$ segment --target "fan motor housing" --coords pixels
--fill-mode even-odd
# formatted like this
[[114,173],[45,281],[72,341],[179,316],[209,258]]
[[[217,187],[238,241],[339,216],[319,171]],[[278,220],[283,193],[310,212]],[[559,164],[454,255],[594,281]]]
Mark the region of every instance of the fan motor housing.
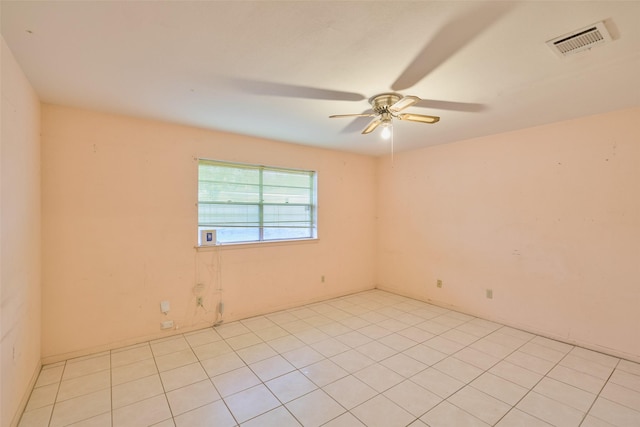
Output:
[[395,93],[383,93],[371,97],[369,100],[373,110],[379,113],[387,110],[391,106],[403,98],[401,94]]

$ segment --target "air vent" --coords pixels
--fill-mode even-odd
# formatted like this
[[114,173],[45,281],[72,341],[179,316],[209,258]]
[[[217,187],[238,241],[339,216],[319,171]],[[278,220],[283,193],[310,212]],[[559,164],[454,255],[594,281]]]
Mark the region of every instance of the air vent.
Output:
[[593,47],[612,41],[611,35],[606,28],[603,21],[580,29],[545,42],[558,56],[565,57],[580,52],[591,49]]

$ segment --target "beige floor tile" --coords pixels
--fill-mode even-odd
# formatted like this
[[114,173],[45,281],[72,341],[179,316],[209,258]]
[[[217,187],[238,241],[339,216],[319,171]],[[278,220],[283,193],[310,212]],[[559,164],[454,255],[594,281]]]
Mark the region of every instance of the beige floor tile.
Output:
[[213,426],[218,427],[231,427],[236,426],[236,422],[223,401],[219,400],[203,406],[175,417],[175,423],[176,427],[209,427]]
[[493,366],[500,361],[500,359],[491,355],[482,352],[468,347],[466,347],[456,353],[452,356],[467,363],[479,368],[484,371],[489,369]]
[[616,426],[636,426],[640,425],[640,412],[637,411],[604,398],[599,397],[594,404],[590,412],[591,415],[599,419]]
[[367,427],[363,423],[358,420],[355,416],[348,412],[346,412],[323,425],[323,427]]
[[640,373],[638,374],[627,372],[621,369],[616,369],[611,376],[610,381],[631,390],[638,392],[640,392]]
[[404,354],[428,366],[430,366],[448,357],[446,353],[441,352],[425,345],[417,345],[404,351],[403,354]]
[[640,376],[640,363],[633,362],[626,360],[622,359],[617,366],[617,370],[619,370],[639,376]]
[[502,378],[517,384],[528,389],[530,389],[538,383],[543,376],[542,375],[507,361],[503,360],[490,369],[489,372]]
[[171,412],[168,405],[166,395],[160,395],[148,399],[137,402],[131,405],[113,410],[113,427],[136,427],[152,425],[171,418]]
[[46,406],[24,412],[18,425],[18,427],[48,427],[53,409],[53,405]]
[[440,336],[437,336],[433,338],[424,342],[423,344],[442,353],[449,355],[453,354],[465,347],[465,345],[446,339]]
[[490,339],[490,336],[480,339],[469,346],[469,348],[482,352],[501,359],[507,356],[513,352],[517,347],[513,347],[499,343],[500,342],[495,342]]
[[269,341],[289,335],[289,333],[278,325],[274,324],[274,325],[267,328],[254,331],[254,333],[258,336],[264,341]]
[[193,348],[193,352],[197,355],[198,360],[202,361],[207,359],[212,358],[225,354],[232,353],[233,349],[226,343],[227,342],[222,340],[198,346]]
[[351,331],[351,329],[337,322],[332,322],[318,327],[318,329],[324,332],[328,335],[335,338],[335,337],[343,335]]
[[377,340],[386,336],[392,334],[392,332],[380,325],[376,324],[372,324],[358,330],[358,332],[373,340]]
[[240,423],[242,423],[250,419],[265,413],[281,405],[279,401],[275,397],[263,383],[254,387],[224,398],[227,405],[236,420]]
[[300,423],[306,427],[314,427],[319,426],[335,418],[345,412],[345,409],[322,390],[315,390],[286,404],[287,409],[293,414]]
[[560,361],[560,365],[606,380],[610,376],[614,369],[612,366],[606,366],[599,363],[576,356],[572,354],[569,354]]
[[251,364],[260,361],[277,355],[278,353],[266,343],[260,343],[255,345],[244,348],[237,351],[237,355],[247,364]]
[[231,395],[259,384],[261,383],[260,379],[247,367],[243,367],[220,375],[214,376],[212,379],[213,383],[216,387],[219,393],[224,397]]
[[550,378],[544,377],[533,389],[533,391],[583,412],[587,412],[594,401],[597,395],[585,391],[578,388]]
[[602,397],[613,402],[623,405],[636,411],[640,412],[640,392],[627,388],[611,382],[608,382],[605,386],[599,396]]
[[598,352],[579,347],[573,347],[569,354],[575,356],[598,363],[611,368],[615,368],[621,360],[619,358],[608,355]]
[[58,391],[59,386],[58,382],[50,385],[34,388],[30,396],[26,407],[26,411],[30,411],[36,409],[51,405],[55,402]]
[[530,392],[518,403],[517,408],[537,418],[539,418],[553,425],[566,427],[577,426],[579,425],[584,416],[584,412],[578,410],[535,392]]
[[112,386],[114,386],[159,373],[158,372],[155,359],[146,359],[134,363],[114,368],[111,370],[112,382]]
[[325,357],[331,357],[346,351],[350,350],[351,348],[345,344],[335,339],[336,338],[329,338],[315,343],[310,346],[317,351]]
[[464,383],[433,368],[429,368],[413,376],[410,380],[414,382],[444,399],[448,397],[464,386]]
[[496,425],[498,427],[553,427],[552,425],[545,422],[526,413],[514,408],[501,419]]
[[361,404],[377,395],[378,392],[352,375],[349,375],[323,387],[322,389],[342,406],[349,410]]
[[64,426],[93,417],[111,410],[111,389],[104,389],[95,392],[60,402],[57,402],[54,408],[51,420],[50,427],[59,427]]
[[61,381],[64,370],[64,365],[57,366],[46,369],[43,368],[40,373],[36,382],[35,387],[39,387],[53,384],[58,383]]
[[197,362],[167,371],[161,372],[160,376],[164,388],[166,392],[208,379],[208,375],[204,370],[201,364]]
[[583,421],[581,425],[581,427],[617,427],[612,424],[608,423],[593,416],[589,415],[587,415]]
[[244,325],[238,321],[239,322],[225,323],[219,326],[214,329],[222,338],[226,339],[247,333],[251,331]]
[[355,373],[354,374],[357,378],[364,382],[377,391],[381,393],[399,383],[403,381],[405,378],[385,366],[375,363]]
[[352,348],[356,348],[368,343],[372,342],[372,339],[365,335],[357,331],[351,331],[346,333],[335,337],[336,339],[344,344],[349,346]]
[[247,333],[239,335],[225,339],[225,340],[230,347],[237,351],[238,350],[258,344],[263,342],[261,338],[252,332]]
[[73,362],[74,363],[69,362],[66,364],[62,378],[63,381],[83,376],[110,369],[110,354],[104,354],[100,356],[84,359]]
[[173,417],[172,419],[168,419],[152,425],[151,427],[175,427],[175,423]]
[[480,369],[468,363],[462,361],[453,357],[450,357],[432,366],[436,369],[444,373],[465,383],[467,383],[478,377],[483,371]]
[[490,425],[495,425],[511,408],[511,406],[482,392],[472,386],[467,386],[462,389],[446,400],[451,403]]
[[275,323],[270,320],[264,316],[258,316],[250,318],[239,321],[246,327],[250,330],[254,332],[259,330],[263,330],[275,326]]
[[476,336],[465,332],[457,328],[448,331],[440,335],[441,337],[455,342],[463,345],[467,346],[480,339]]
[[402,408],[416,417],[423,415],[442,401],[442,398],[411,381],[406,380],[384,392],[383,395],[392,401]]
[[[521,349],[514,352],[507,356],[504,360],[542,375],[546,375],[557,363],[524,351]],[[533,344],[538,348],[544,349],[544,352],[553,352],[559,354],[561,358],[563,354],[555,351],[555,350],[546,348],[539,345]],[[525,345],[531,345],[529,342],[528,344]]]
[[446,401],[444,401],[431,410],[419,419],[431,427],[449,427],[454,426],[477,427],[486,427],[490,425]]
[[213,377],[246,366],[244,361],[241,359],[237,353],[233,352],[232,353],[228,353],[215,357],[206,359],[201,361],[200,364],[204,369],[209,377]]
[[112,388],[112,406],[114,409],[129,405],[164,393],[165,391],[163,388],[162,383],[158,374],[146,377],[119,385]]
[[306,344],[310,345],[327,339],[331,337],[327,334],[316,328],[311,328],[294,334],[295,336]]
[[420,372],[428,367],[428,366],[404,354],[400,353],[379,362],[383,365],[406,378],[408,378]]
[[157,357],[176,352],[184,350],[189,348],[189,344],[186,340],[183,335],[177,335],[179,336],[170,337],[149,342],[154,356]]
[[63,401],[110,387],[111,379],[111,374],[110,370],[104,370],[98,372],[62,381],[58,391],[56,401]]
[[348,372],[330,360],[326,359],[303,368],[299,371],[302,373],[319,387],[322,387],[330,383],[348,375]]
[[406,426],[413,421],[415,417],[383,395],[379,395],[354,408],[351,412],[368,427],[402,427]]
[[209,379],[188,385],[184,387],[168,392],[166,396],[172,412],[174,416],[184,413],[213,402],[221,398],[217,391]]
[[101,414],[91,418],[69,425],[69,427],[112,427],[112,415],[110,411],[105,413]]
[[191,347],[195,347],[206,344],[222,340],[222,337],[212,328],[206,328],[206,329],[185,334],[184,333],[184,337],[187,341]]
[[376,362],[375,361],[361,353],[355,350],[351,350],[332,357],[328,360],[330,360],[348,372],[351,373],[358,371]]
[[282,337],[271,340],[266,343],[281,354],[306,346],[303,342],[296,337],[292,335],[287,335]]
[[294,366],[281,356],[277,355],[268,359],[263,360],[250,365],[251,370],[264,382],[287,373],[295,370]]
[[565,351],[560,351],[550,347],[537,343],[532,340],[520,347],[519,351],[536,357],[550,362],[552,366],[557,363],[565,357],[566,353]]
[[379,342],[375,341],[372,341],[368,343],[363,345],[356,348],[356,350],[377,362],[388,358],[397,353],[397,351]]
[[199,361],[194,352],[189,348],[183,350],[156,357],[155,360],[159,371],[162,372],[166,371],[190,364]]
[[529,390],[519,385],[507,380],[488,372],[486,372],[470,383],[470,385],[483,392],[510,405],[516,405],[518,401],[524,397]]
[[115,351],[111,353],[111,367],[114,368],[122,366],[131,364],[142,360],[149,359],[153,358],[153,354],[150,345],[146,344],[141,346],[137,346],[124,350],[119,351]]
[[560,365],[556,365],[547,375],[548,378],[552,378],[594,394],[599,393],[606,381],[605,379],[599,378]]
[[254,418],[242,424],[242,427],[301,427],[301,425],[288,411],[283,405],[276,408]]
[[267,386],[271,391],[281,402],[286,403],[317,389],[317,386],[310,380],[299,372],[295,371],[274,379],[266,383]]
[[290,363],[294,366],[299,369],[317,362],[324,359],[323,355],[307,345],[281,354]]

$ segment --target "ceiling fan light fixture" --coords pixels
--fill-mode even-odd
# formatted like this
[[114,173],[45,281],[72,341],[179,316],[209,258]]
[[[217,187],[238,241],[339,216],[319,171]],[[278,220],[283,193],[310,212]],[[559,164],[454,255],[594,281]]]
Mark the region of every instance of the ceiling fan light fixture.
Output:
[[386,140],[387,140],[391,137],[392,129],[392,123],[391,121],[387,121],[383,123],[382,123],[381,127],[382,127],[381,133],[381,137]]

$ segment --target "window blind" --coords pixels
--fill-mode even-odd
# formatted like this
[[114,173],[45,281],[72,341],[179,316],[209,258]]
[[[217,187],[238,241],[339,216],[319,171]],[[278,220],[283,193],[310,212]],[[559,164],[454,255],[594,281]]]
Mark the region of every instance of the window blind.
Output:
[[314,171],[287,169],[200,159],[198,177],[198,229],[216,229],[218,242],[224,243],[312,238],[316,237],[316,221],[315,198],[316,176]]

